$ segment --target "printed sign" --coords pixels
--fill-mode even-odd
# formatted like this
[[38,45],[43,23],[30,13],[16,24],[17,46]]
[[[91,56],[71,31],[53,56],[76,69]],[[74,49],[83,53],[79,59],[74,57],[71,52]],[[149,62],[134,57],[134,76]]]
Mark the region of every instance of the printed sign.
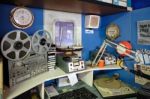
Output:
[[150,20],[147,20],[143,21],[138,21],[137,23],[137,27],[138,31],[137,29],[138,35],[138,41],[137,39],[138,43],[139,44],[146,45],[150,45]]

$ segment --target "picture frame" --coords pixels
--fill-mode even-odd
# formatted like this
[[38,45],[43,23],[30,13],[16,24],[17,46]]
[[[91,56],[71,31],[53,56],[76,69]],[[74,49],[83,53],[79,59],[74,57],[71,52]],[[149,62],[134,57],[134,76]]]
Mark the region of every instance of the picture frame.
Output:
[[150,45],[150,20],[145,20],[143,21],[138,21],[137,24],[137,43],[143,45]]

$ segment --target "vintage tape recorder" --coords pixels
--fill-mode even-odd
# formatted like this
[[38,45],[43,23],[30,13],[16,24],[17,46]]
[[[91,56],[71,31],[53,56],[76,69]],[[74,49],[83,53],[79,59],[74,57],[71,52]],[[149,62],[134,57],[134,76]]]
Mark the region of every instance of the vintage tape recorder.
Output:
[[3,38],[1,42],[1,50],[3,55],[7,60],[8,58],[8,66],[4,66],[4,72],[9,74],[6,75],[9,77],[5,77],[5,84],[10,85],[8,86],[13,86],[22,81],[37,75],[41,73],[45,72],[48,70],[47,63],[47,50],[48,52],[51,46],[51,40],[50,35],[47,31],[43,30],[39,30],[33,34],[32,39],[31,38],[26,32],[19,30],[15,30],[8,32]]
[[82,57],[80,57],[76,54],[71,55],[67,56],[64,54],[58,54],[60,55],[56,55],[57,66],[58,66],[63,70],[66,72],[73,72],[81,70],[84,70],[85,68],[84,61],[80,58]]

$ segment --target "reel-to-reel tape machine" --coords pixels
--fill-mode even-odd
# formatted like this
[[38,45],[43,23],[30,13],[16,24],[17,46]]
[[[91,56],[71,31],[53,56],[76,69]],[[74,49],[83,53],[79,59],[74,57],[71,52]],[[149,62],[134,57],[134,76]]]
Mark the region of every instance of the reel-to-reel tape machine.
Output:
[[14,30],[9,32],[8,32],[3,38],[1,42],[1,50],[3,55],[7,60],[8,58],[8,68],[7,66],[5,67],[4,65],[5,71],[3,72],[8,72],[8,80],[10,80],[6,82],[9,86],[13,86],[22,81],[26,79],[30,78],[43,72],[48,71],[47,60],[47,52],[51,49],[51,45],[52,43],[50,33],[44,30],[39,30],[33,34],[32,39],[26,32],[19,30]]

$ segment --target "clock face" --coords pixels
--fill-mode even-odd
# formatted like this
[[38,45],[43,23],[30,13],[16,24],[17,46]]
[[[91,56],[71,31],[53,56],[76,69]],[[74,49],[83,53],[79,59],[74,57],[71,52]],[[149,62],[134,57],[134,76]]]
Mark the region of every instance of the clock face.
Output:
[[11,13],[11,21],[12,23],[15,27],[23,29],[31,26],[33,22],[34,18],[32,13],[27,9],[26,8],[22,8],[16,7],[18,8],[14,8]]
[[117,36],[118,38],[120,34],[119,31],[119,27],[118,26],[114,24],[110,24],[107,28],[106,31],[106,35],[108,39],[113,40],[117,38]]

